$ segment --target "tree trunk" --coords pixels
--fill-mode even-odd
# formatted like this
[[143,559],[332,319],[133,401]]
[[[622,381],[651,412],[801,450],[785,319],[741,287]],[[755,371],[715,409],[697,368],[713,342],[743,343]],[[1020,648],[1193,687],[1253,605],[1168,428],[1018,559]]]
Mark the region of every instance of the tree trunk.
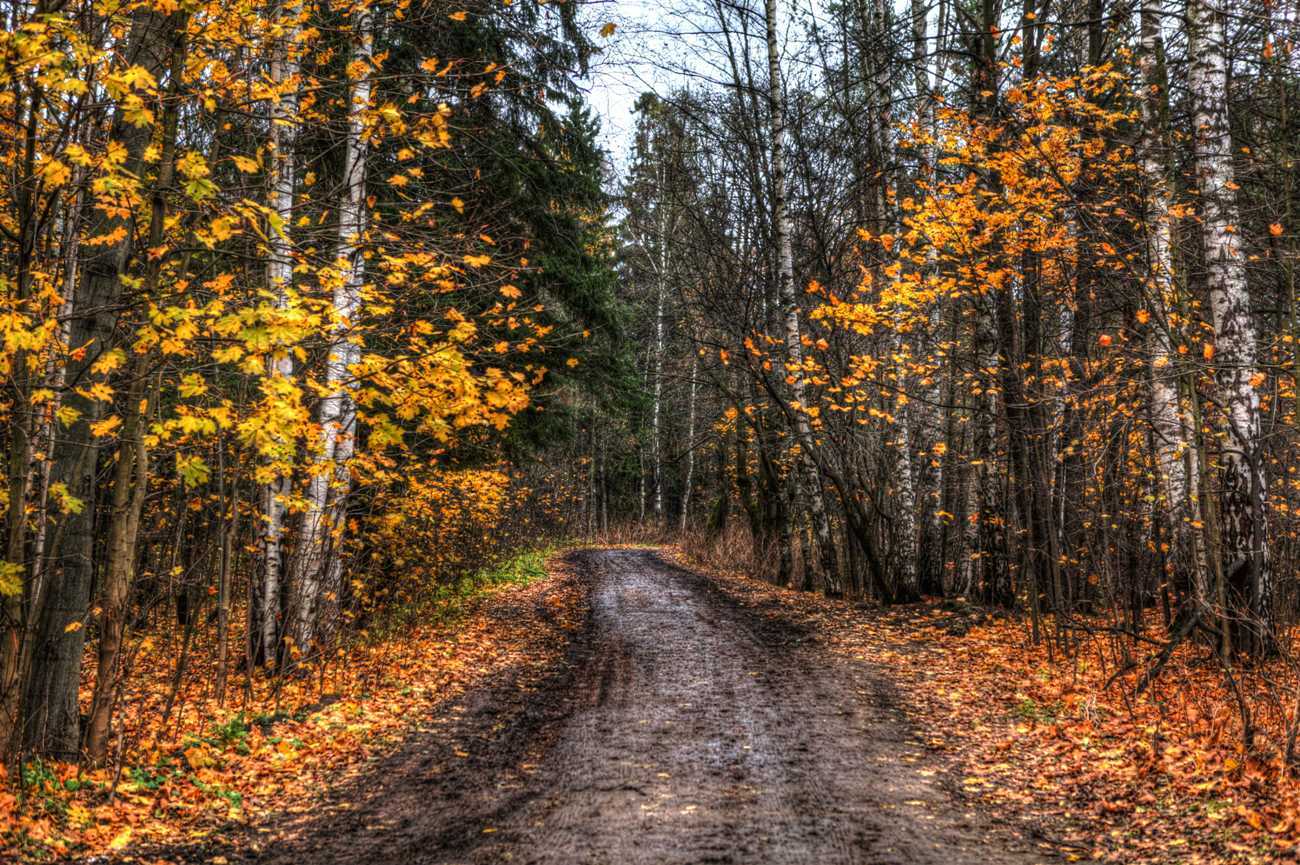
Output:
[[227,497],[225,474],[225,441],[218,440],[220,474],[218,496],[221,505],[217,603],[217,666],[214,691],[219,706],[224,706],[229,672],[229,635],[231,596],[231,585],[236,556],[235,547],[238,538],[240,494],[237,480],[231,484],[232,488]]
[[688,526],[695,462],[696,413],[698,354],[692,345],[692,358],[690,370],[690,379],[688,409],[688,423],[686,443],[687,451],[687,465],[685,473],[680,520],[680,530],[685,532]]
[[[116,243],[92,248],[86,255],[74,299],[68,344],[82,349],[68,359],[65,375],[69,386],[61,405],[78,413],[77,418],[57,440],[53,456],[52,483],[61,483],[81,505],[64,511],[51,564],[61,572],[41,606],[34,629],[30,672],[24,692],[23,743],[30,751],[70,760],[79,753],[80,729],[77,698],[87,616],[94,577],[95,484],[100,450],[90,425],[99,418],[101,403],[81,393],[92,379],[91,366],[114,345],[122,276],[134,254],[132,219],[115,215],[101,215],[92,226],[88,236],[105,237],[122,228],[124,237]],[[134,12],[125,54],[157,78],[162,78],[169,62],[183,51],[186,27],[184,14],[162,15],[145,8]],[[120,111],[114,120],[111,138],[125,147],[124,170],[139,176],[146,168],[143,157],[154,129],[129,123]]]
[[1147,297],[1154,314],[1146,326],[1145,340],[1149,357],[1149,398],[1163,520],[1171,537],[1170,556],[1178,566],[1191,569],[1191,592],[1199,606],[1209,603],[1207,576],[1199,534],[1191,526],[1200,520],[1200,507],[1188,481],[1198,470],[1188,471],[1188,461],[1197,459],[1179,399],[1179,383],[1183,378],[1172,344],[1172,312],[1181,309],[1174,273],[1173,240],[1170,210],[1171,178],[1168,163],[1168,89],[1159,8],[1150,0],[1144,0],[1141,8],[1138,64],[1142,74],[1142,133],[1138,143],[1143,174],[1147,184],[1144,216],[1148,278]]
[[[296,26],[288,31],[271,64],[271,80],[277,88],[289,84],[288,90],[277,102],[271,113],[270,125],[271,163],[271,208],[282,223],[281,231],[270,233],[270,255],[267,264],[267,278],[279,309],[286,310],[293,281],[292,243],[289,235],[293,223],[295,176],[295,129],[298,98],[297,86],[298,64],[295,56]],[[291,492],[292,481],[288,475],[282,475],[269,482],[261,491],[263,516],[261,585],[257,597],[258,605],[255,618],[250,606],[250,620],[255,619],[258,633],[257,653],[264,664],[275,665],[279,654],[283,561],[282,539],[285,519],[285,503]],[[288,380],[294,377],[294,361],[290,352],[286,348],[269,361],[271,376]],[[287,10],[282,5],[278,11],[296,15],[297,7]]]
[[1215,339],[1216,386],[1225,417],[1226,437],[1222,455],[1222,488],[1219,503],[1224,574],[1230,583],[1240,586],[1243,608],[1254,649],[1271,649],[1272,583],[1266,537],[1266,483],[1264,474],[1256,356],[1256,334],[1250,308],[1244,255],[1241,246],[1228,108],[1228,95],[1223,14],[1206,0],[1188,0],[1190,66],[1189,79],[1193,102],[1194,148],[1201,209],[1201,236],[1204,247]]
[[668,258],[667,220],[662,200],[659,205],[659,262],[656,268],[656,295],[654,325],[653,390],[651,436],[651,470],[653,474],[653,500],[652,511],[656,524],[662,524],[664,515],[663,506],[663,483],[661,427],[665,342],[665,326],[664,315]]
[[[897,571],[896,601],[911,602],[920,599],[918,572],[918,537],[916,495],[912,471],[911,437],[907,419],[907,400],[901,395],[895,400],[891,449],[893,468],[894,513],[895,517],[894,536],[897,553],[894,557]],[[901,357],[904,349],[901,331],[895,329],[893,349],[894,356]],[[898,379],[901,385],[905,384],[906,376],[900,373]]]
[[94,691],[86,738],[86,752],[93,765],[102,765],[107,757],[111,734],[111,722],[121,677],[121,650],[126,627],[129,595],[134,578],[138,532],[148,487],[148,455],[144,434],[145,413],[144,394],[145,369],[134,369],[135,379],[130,387],[114,474],[105,568],[100,591],[100,635]]
[[815,444],[810,426],[804,376],[801,325],[793,268],[792,229],[787,200],[787,181],[784,164],[785,115],[782,78],[778,49],[777,24],[777,0],[765,0],[766,37],[769,74],[768,93],[770,124],[774,231],[778,255],[778,288],[784,315],[787,377],[792,399],[791,406],[799,454],[791,470],[794,475],[802,474],[806,481],[806,494],[818,549],[825,591],[829,594],[842,593],[837,554],[818,474],[810,456]]
[[356,20],[353,60],[365,68],[351,85],[348,107],[348,126],[344,166],[344,199],[340,209],[338,259],[347,268],[335,291],[333,302],[335,322],[326,378],[328,393],[321,401],[319,411],[322,442],[310,482],[298,550],[294,562],[295,615],[293,637],[297,651],[306,652],[316,638],[321,622],[322,602],[340,587],[342,560],[339,548],[351,478],[348,463],[354,451],[356,427],[355,408],[347,386],[351,367],[360,360],[360,345],[351,331],[361,310],[361,291],[364,280],[364,260],[359,249],[366,224],[365,199],[366,148],[363,113],[370,103],[372,84],[373,13],[363,11]]

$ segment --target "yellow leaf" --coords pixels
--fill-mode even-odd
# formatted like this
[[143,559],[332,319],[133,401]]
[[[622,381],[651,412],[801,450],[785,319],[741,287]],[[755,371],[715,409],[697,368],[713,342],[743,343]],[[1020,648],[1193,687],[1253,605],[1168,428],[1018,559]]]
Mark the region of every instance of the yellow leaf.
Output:
[[221,363],[229,363],[237,361],[242,357],[244,353],[243,348],[237,345],[232,345],[223,348],[217,349],[212,352],[213,359]]
[[120,850],[126,847],[130,840],[132,835],[132,827],[127,827],[115,836],[109,844],[109,849],[114,850]]
[[126,356],[124,351],[119,348],[114,348],[105,352],[92,364],[91,369],[92,373],[99,375],[103,375],[111,372],[122,366]]
[[201,375],[197,373],[189,373],[184,376],[180,384],[179,389],[180,395],[186,398],[190,398],[201,395],[207,391],[207,384]]
[[233,235],[236,224],[236,220],[228,216],[222,216],[213,220],[210,230],[214,238],[219,242],[227,240]]
[[83,622],[78,620],[70,623],[66,626],[64,632],[67,633],[73,633],[80,630],[83,626]]
[[71,170],[65,165],[57,159],[51,159],[41,170],[41,174],[49,188],[57,188],[64,185],[71,176]]
[[601,37],[608,38],[613,35],[616,30],[617,24],[610,22],[605,24],[604,24],[600,30]]

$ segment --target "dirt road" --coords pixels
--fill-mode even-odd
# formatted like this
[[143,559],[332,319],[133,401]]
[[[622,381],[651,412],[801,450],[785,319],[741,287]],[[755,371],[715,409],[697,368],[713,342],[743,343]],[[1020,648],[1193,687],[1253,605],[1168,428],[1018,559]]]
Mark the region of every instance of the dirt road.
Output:
[[543,688],[517,689],[509,683],[456,705],[364,782],[335,794],[333,803],[276,830],[261,846],[261,863],[292,863],[640,863],[1026,863],[1050,861],[989,817],[966,809],[945,789],[940,772],[892,708],[885,680],[871,669],[825,658],[808,636],[786,620],[759,617],[736,606],[705,578],[669,565],[649,551],[611,550],[574,553],[592,585],[592,621],[564,667]]

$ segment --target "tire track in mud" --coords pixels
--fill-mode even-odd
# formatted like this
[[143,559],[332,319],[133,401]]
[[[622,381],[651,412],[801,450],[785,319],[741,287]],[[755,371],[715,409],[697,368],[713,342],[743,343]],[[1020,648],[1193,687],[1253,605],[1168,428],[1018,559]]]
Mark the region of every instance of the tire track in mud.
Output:
[[1045,859],[952,800],[935,778],[920,775],[922,748],[881,697],[883,683],[866,668],[821,656],[805,631],[782,619],[760,619],[736,607],[704,577],[667,564],[649,551],[613,550],[576,553],[593,583],[590,661],[576,677],[571,707],[531,782],[533,792],[480,828],[477,844],[420,855],[426,863],[819,863],[1028,863]]

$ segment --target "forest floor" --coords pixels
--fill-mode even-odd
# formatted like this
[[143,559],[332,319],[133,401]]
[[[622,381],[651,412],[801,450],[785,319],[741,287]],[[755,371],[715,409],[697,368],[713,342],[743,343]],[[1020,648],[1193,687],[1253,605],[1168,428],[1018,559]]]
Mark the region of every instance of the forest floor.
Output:
[[[1068,656],[1031,642],[1028,623],[1011,614],[958,603],[926,603],[880,608],[777,587],[694,558],[673,547],[665,555],[709,577],[717,589],[751,615],[773,618],[805,629],[827,668],[860,662],[888,681],[901,720],[923,746],[917,772],[938,775],[967,808],[1002,815],[1016,832],[1068,862],[1121,862],[1147,865],[1300,863],[1300,785],[1278,752],[1285,737],[1288,670],[1269,664],[1235,672],[1243,692],[1250,695],[1258,737],[1253,750],[1242,745],[1238,708],[1212,652],[1185,642],[1173,655],[1161,675],[1140,698],[1132,686],[1163,642],[1164,633],[1156,620],[1136,658],[1129,637],[1085,638]],[[1104,634],[1106,622],[1081,622]]]
[[[404,745],[441,728],[460,699],[497,689],[522,692],[550,686],[553,672],[562,664],[573,636],[587,621],[587,582],[573,569],[539,551],[525,552],[473,577],[405,620],[390,622],[354,644],[317,675],[272,677],[237,672],[224,704],[212,692],[213,646],[195,642],[190,665],[169,723],[161,722],[180,647],[148,632],[137,636],[136,674],[123,697],[124,746],[114,765],[95,770],[72,763],[31,763],[24,767],[22,785],[5,782],[0,767],[0,863],[221,861],[222,849],[233,860],[256,856],[276,825],[317,808],[323,797],[366,777]],[[462,759],[451,748],[447,759]]]
[[[403,707],[404,732],[387,745],[371,742],[347,765],[322,759],[306,783],[246,804],[239,820],[205,822],[173,814],[174,837],[142,832],[125,844],[94,849],[80,861],[293,865],[304,863],[834,863],[1237,862],[1289,862],[1293,826],[1266,812],[1248,766],[1206,765],[1203,777],[1152,770],[1143,737],[1100,702],[1076,699],[1047,673],[1010,662],[1009,628],[953,632],[951,612],[923,605],[885,612],[705,569],[674,549],[578,550],[553,560],[551,577],[483,597],[463,624],[478,636],[440,652],[444,679],[407,683],[428,697]],[[1090,737],[1065,720],[1077,709],[1090,716]],[[1159,759],[1178,760],[1177,746],[1167,745]]]

